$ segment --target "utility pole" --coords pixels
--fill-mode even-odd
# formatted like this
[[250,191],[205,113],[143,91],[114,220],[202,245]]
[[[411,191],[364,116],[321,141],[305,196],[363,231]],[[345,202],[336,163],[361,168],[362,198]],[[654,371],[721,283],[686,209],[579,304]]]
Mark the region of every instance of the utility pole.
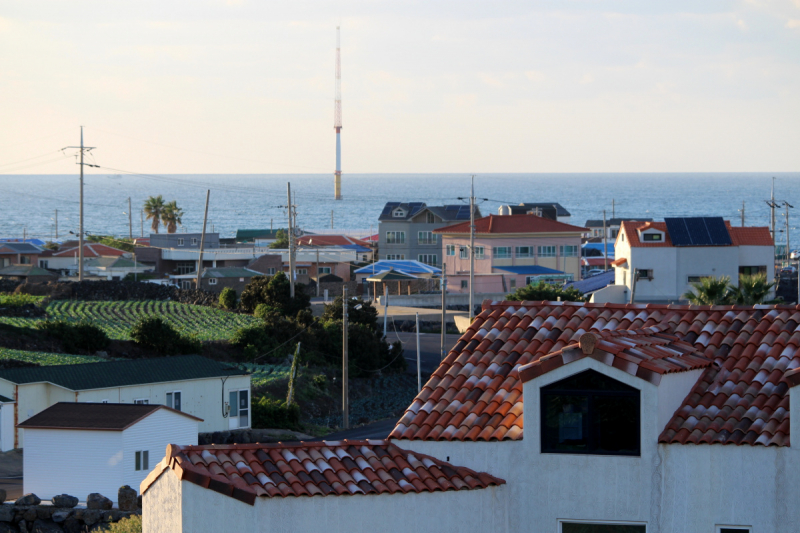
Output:
[[54,240],[57,240],[58,238],[58,211],[56,208],[55,213],[55,235]]
[[612,198],[612,221],[615,217],[615,199]]
[[442,301],[442,320],[441,333],[440,348],[441,360],[444,360],[445,356],[446,325],[446,292],[447,288],[446,269],[446,264],[443,264],[442,273],[441,291]]
[[348,330],[348,312],[349,302],[347,294],[347,286],[343,285],[343,351],[342,355],[343,359],[342,394],[343,424],[344,429],[349,429],[349,369],[348,340],[349,333]]
[[415,327],[416,338],[417,360],[417,374],[418,392],[421,392],[422,387],[421,378],[421,367],[420,344],[419,319],[419,314],[417,311],[415,319],[416,326]]
[[334,128],[336,136],[336,166],[334,175],[335,181],[334,185],[335,189],[335,200],[342,200],[341,189],[341,144],[340,135],[342,127],[341,90],[341,75],[340,52],[340,29],[337,25],[336,55],[335,66],[335,99],[334,122]]
[[21,242],[25,243],[27,239],[27,228],[25,225],[23,228],[23,241]]
[[141,232],[141,236],[143,239],[143,221],[144,219],[143,214],[143,210],[140,210],[140,214]]
[[84,154],[95,148],[93,147],[85,147],[83,139],[83,125],[80,128],[80,146],[74,146],[66,147],[61,150],[72,149],[79,149],[80,181],[79,240],[79,253],[78,280],[82,282],[84,275],[84,249],[84,201],[84,166],[97,167],[99,165],[84,163]]
[[770,220],[770,229],[773,242],[775,242],[775,207],[776,207],[774,195],[774,191],[775,177],[772,177],[771,195],[770,199],[767,203],[770,207],[771,211]]
[[133,239],[132,234],[132,214],[131,197],[129,197],[128,200],[129,208],[128,212],[129,218],[129,237],[131,240]]
[[334,212],[335,211],[331,210],[331,229],[334,229]]
[[288,218],[288,224],[289,262],[290,294],[293,299],[295,295],[295,275],[294,246],[293,210],[291,191],[291,187],[290,183],[287,183],[287,196]]
[[474,244],[475,229],[474,216],[475,209],[474,184],[474,174],[471,180],[470,213],[470,243],[469,247],[470,261],[469,286],[469,319],[470,325],[474,318],[474,259],[475,255]]
[[604,254],[604,271],[608,270],[607,246],[607,239],[606,216],[606,212],[607,211],[603,210],[603,232]]
[[741,216],[741,226],[744,227],[745,225],[745,202],[744,199],[742,203]]
[[783,200],[783,204],[786,208],[785,217],[786,239],[786,254],[787,264],[790,260],[791,253],[789,232],[790,228],[789,227],[789,208],[793,208],[794,206]]
[[210,188],[207,192],[203,225],[200,244],[198,264],[197,268],[196,287],[199,291],[201,288],[201,280],[202,272],[203,256],[204,244],[206,229],[208,210],[210,194]]

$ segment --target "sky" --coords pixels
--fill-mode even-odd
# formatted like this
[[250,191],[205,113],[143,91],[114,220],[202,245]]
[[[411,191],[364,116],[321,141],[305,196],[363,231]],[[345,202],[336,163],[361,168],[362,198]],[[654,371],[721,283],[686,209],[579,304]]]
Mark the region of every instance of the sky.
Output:
[[99,172],[196,173],[324,173],[334,171],[334,62],[337,24],[341,26],[343,115],[342,145],[343,173],[658,172],[797,172],[800,155],[800,0],[705,0],[411,1],[215,0],[171,1],[4,0],[0,6],[0,174],[75,173],[74,161],[61,148],[79,143],[80,124]]

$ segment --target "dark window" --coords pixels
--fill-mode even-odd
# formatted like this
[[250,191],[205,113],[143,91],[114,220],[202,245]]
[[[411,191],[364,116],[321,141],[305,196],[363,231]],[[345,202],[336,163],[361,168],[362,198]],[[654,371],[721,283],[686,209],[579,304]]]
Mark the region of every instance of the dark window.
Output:
[[750,533],[751,530],[748,528],[734,528],[724,527],[719,529],[719,533]]
[[561,533],[646,533],[646,525],[609,524],[594,524],[582,523],[562,522],[562,526]]
[[542,453],[568,453],[606,455],[640,456],[640,395],[639,390],[592,370],[587,370],[541,389],[541,411]]
[[461,288],[463,289],[467,289],[468,287],[468,281],[466,280],[461,280]]
[[638,281],[639,280],[652,280],[653,278],[653,270],[651,269],[636,269],[636,273]]
[[641,236],[643,237],[643,241],[662,241],[662,235],[659,233],[645,233]]
[[749,275],[766,274],[767,270],[767,266],[739,266],[739,276],[745,275]]

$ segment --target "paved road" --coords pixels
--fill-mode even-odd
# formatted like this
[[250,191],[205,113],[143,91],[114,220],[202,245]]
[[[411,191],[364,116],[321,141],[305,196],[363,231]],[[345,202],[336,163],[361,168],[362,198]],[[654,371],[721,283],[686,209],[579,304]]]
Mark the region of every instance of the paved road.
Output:
[[389,434],[395,426],[397,421],[393,419],[387,419],[357,428],[329,434],[325,436],[314,440],[321,441],[334,441],[347,439],[350,440],[376,439],[383,439],[387,438]]
[[[420,333],[420,352],[422,381],[425,382],[436,369],[439,365],[441,360],[440,349],[440,334],[432,334]],[[408,363],[408,368],[407,372],[416,376],[417,371],[416,368],[417,361],[416,348],[416,333],[392,332],[388,332],[387,339],[390,343],[399,339],[403,342],[404,352],[404,356]],[[449,352],[461,336],[458,334],[446,334],[445,352]]]

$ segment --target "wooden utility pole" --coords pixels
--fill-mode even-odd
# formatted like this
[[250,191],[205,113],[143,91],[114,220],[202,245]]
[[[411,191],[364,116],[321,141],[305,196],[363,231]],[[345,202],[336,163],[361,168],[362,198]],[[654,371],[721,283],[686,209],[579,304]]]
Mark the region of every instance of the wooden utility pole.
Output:
[[132,241],[132,214],[131,197],[129,197],[128,200],[129,208],[128,212],[129,218],[129,237]]
[[475,255],[474,244],[475,229],[474,216],[475,209],[474,208],[475,201],[474,194],[474,174],[471,181],[470,212],[470,243],[469,247],[470,261],[469,284],[469,319],[470,325],[474,317],[474,259]]
[[604,248],[603,252],[604,256],[604,271],[608,270],[607,244],[607,239],[606,216],[606,212],[607,211],[603,210],[603,238]]
[[342,395],[343,425],[343,429],[349,429],[349,365],[348,342],[349,333],[348,328],[348,310],[349,304],[346,284],[343,287],[343,350],[342,355],[343,359],[342,364],[343,371],[342,380]]
[[745,201],[742,202],[741,217],[741,226],[744,227],[745,225]]
[[447,288],[446,269],[446,264],[443,264],[442,273],[441,289],[442,303],[442,313],[441,318],[442,322],[441,329],[440,352],[442,362],[445,357],[446,324],[446,292]]
[[335,211],[331,210],[331,229],[334,229],[334,212]]
[[85,147],[83,140],[83,125],[80,128],[80,146],[73,146],[67,147],[61,150],[73,148],[79,149],[80,180],[79,238],[79,254],[78,277],[79,281],[83,281],[84,263],[83,265],[84,253],[83,247],[84,245],[84,189],[84,166],[98,167],[98,165],[89,164],[84,162],[84,153],[90,151],[95,147]]
[[143,222],[144,218],[143,214],[143,210],[140,210],[140,214],[141,232],[141,236],[143,239]]
[[417,311],[415,319],[416,323],[415,329],[416,335],[417,364],[417,374],[418,392],[421,392],[422,387],[421,378],[421,372],[420,337],[419,314]]
[[288,234],[289,252],[289,268],[290,290],[290,296],[294,299],[295,293],[295,275],[294,246],[293,208],[290,183],[287,183],[287,197],[289,236]]
[[58,238],[58,211],[56,208],[55,213],[55,235],[54,240],[57,240]]
[[201,288],[201,282],[202,270],[203,258],[204,244],[206,229],[208,210],[210,194],[210,190],[211,189],[207,190],[207,195],[205,205],[205,209],[203,225],[200,244],[198,263],[197,268],[196,287],[199,291]]

